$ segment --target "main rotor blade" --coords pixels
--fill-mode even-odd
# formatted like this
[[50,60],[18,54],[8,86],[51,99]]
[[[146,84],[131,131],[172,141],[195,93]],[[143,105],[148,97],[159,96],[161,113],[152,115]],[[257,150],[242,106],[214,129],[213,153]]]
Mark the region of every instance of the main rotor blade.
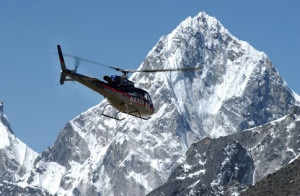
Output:
[[105,64],[99,63],[85,58],[79,57],[75,55],[72,55],[64,53],[65,56],[77,59],[78,60],[84,61],[93,64],[98,65],[109,68],[114,69],[114,70],[122,72],[125,75],[129,73],[142,72],[149,73],[160,72],[164,72],[181,71],[195,71],[200,70],[202,69],[202,65],[201,67],[190,67],[178,68],[160,69],[152,69],[146,70],[148,69],[142,70],[131,70],[119,68],[117,67],[109,66]]
[[126,70],[119,68],[111,66],[109,66],[105,64],[100,63],[90,60],[89,60],[85,58],[80,57],[75,55],[72,55],[64,53],[64,57],[65,56],[77,59],[78,60],[84,61],[92,64],[98,65],[109,68],[113,69],[117,71],[126,72]]
[[175,68],[163,69],[159,69],[143,70],[128,70],[128,72],[144,72],[148,73],[157,72],[165,72],[180,71],[195,71],[200,70],[203,68],[201,67],[186,67],[182,68]]

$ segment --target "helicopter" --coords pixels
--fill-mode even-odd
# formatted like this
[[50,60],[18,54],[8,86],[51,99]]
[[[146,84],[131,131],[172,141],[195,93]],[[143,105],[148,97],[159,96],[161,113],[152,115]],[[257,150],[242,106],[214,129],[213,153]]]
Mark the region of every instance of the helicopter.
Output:
[[[148,92],[140,88],[135,87],[134,83],[128,79],[128,74],[136,72],[145,72],[149,73],[154,72],[181,71],[187,71],[196,70],[200,68],[189,67],[178,69],[163,69],[141,70],[127,70],[120,68],[109,66],[91,61],[74,55],[64,54],[66,56],[75,58],[76,61],[80,60],[110,68],[122,73],[121,77],[116,75],[108,76],[103,76],[104,81],[91,77],[77,73],[78,64],[76,64],[74,70],[67,69],[64,59],[63,53],[60,45],[57,45],[57,48],[61,67],[60,84],[63,85],[65,81],[76,81],[93,90],[105,97],[109,103],[105,105],[102,111],[102,115],[106,117],[114,119],[120,121],[126,118],[119,118],[118,115],[119,113],[123,113],[145,120],[151,119],[151,115],[155,113],[155,109],[152,101],[150,96]],[[104,111],[110,106],[111,106],[118,111],[112,116],[108,114]]]

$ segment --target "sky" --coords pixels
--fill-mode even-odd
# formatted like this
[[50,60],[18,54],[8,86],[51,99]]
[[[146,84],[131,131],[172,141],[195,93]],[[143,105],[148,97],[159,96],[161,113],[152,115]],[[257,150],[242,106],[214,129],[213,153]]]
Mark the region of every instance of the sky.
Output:
[[[129,69],[137,69],[141,64],[149,52],[163,35],[167,35],[189,16],[195,16],[202,11],[217,18],[229,31],[233,35],[240,39],[248,42],[256,49],[264,52],[269,56],[275,67],[291,89],[300,94],[299,76],[300,70],[300,21],[300,0],[253,0],[249,1],[229,0],[153,0],[149,1],[141,0],[90,0],[86,1],[72,0],[58,1],[60,0],[45,1],[29,0],[25,1],[5,0],[0,2],[0,98],[4,103],[4,113],[8,117],[13,131],[18,138],[34,150],[40,153],[53,145],[59,133],[66,123],[103,100],[101,95],[74,82],[67,83],[63,86],[59,85],[60,69],[59,61],[56,52],[56,45],[60,43],[63,52],[80,56],[107,65]],[[118,74],[111,70],[82,62],[77,72],[96,77],[101,78],[105,75]],[[73,59],[65,59],[68,67],[72,69],[75,63]]]

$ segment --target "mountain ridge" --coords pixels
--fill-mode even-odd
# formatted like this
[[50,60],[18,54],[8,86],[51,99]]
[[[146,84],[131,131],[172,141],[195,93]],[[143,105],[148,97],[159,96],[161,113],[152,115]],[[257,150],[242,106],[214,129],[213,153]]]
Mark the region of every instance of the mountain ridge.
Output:
[[[214,139],[208,138],[202,140],[192,145],[187,152],[187,158],[184,163],[174,170],[166,183],[148,194],[149,195],[209,195],[213,194],[220,195],[237,195],[240,193],[243,195],[254,195],[266,193],[263,188],[272,192],[286,190],[293,187],[293,191],[297,191],[296,187],[286,182],[277,189],[268,184],[269,180],[274,184],[281,184],[277,176],[274,180],[269,176],[278,175],[275,173],[281,173],[279,175],[284,176],[284,172],[290,164],[294,164],[293,170],[289,170],[290,175],[285,178],[291,178],[295,179],[295,183],[299,183],[296,179],[299,172],[296,168],[298,164],[293,161],[299,159],[300,151],[299,137],[300,125],[300,106],[295,106],[288,115],[264,125],[230,135]],[[294,169],[297,173],[292,175]],[[185,175],[185,179],[180,177]],[[253,194],[250,190],[254,190]],[[294,194],[300,192],[293,192]]]

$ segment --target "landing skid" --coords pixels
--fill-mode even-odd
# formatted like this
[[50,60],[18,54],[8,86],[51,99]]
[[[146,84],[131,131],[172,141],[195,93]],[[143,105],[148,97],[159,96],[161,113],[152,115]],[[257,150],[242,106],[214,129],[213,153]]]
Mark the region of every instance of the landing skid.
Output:
[[[146,118],[141,116],[141,114],[137,111],[133,111],[135,112],[126,113],[137,118],[139,118],[144,120],[148,120],[152,117],[148,117]],[[139,115],[137,115],[133,114],[135,113]]]
[[[148,117],[146,118],[141,116],[141,114],[137,111],[135,111],[129,112],[128,106],[125,103],[124,105],[126,106],[127,112],[122,112],[123,113],[133,116],[137,118],[139,118],[144,120],[148,120],[152,117]],[[111,106],[114,107],[110,104],[107,104],[103,109],[102,114],[103,116],[114,119],[120,121],[124,120],[125,118],[126,117],[122,118],[119,118],[117,117],[119,113],[121,113],[121,111],[116,112],[114,116],[111,116],[107,114],[105,114],[105,111],[107,106]]]
[[103,116],[114,119],[120,121],[124,120],[126,118],[119,118],[117,117],[119,113],[122,113],[120,111],[116,112],[114,116],[110,116],[110,115],[104,113],[107,106],[111,106],[114,107],[110,104],[107,104],[103,109],[102,114]]

